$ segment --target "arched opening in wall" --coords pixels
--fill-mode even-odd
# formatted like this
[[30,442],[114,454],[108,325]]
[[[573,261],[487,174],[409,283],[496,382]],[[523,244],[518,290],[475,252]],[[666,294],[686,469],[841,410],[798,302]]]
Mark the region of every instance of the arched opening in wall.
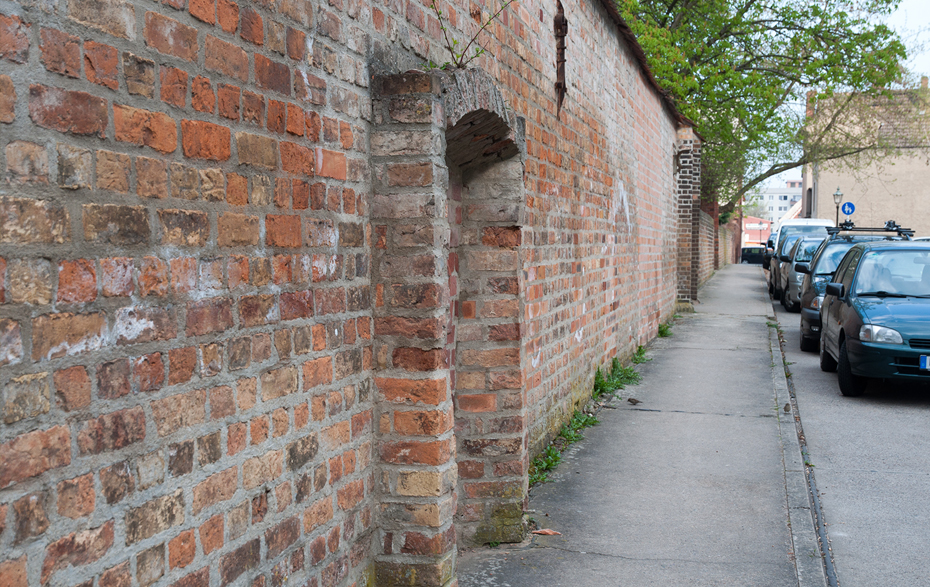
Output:
[[527,488],[526,416],[522,376],[521,319],[523,313],[520,252],[524,210],[524,166],[520,142],[523,134],[512,126],[523,121],[505,118],[496,111],[480,108],[463,113],[446,131],[446,162],[449,170],[450,272],[451,315],[450,344],[458,467],[458,510],[455,521],[460,542],[470,545],[494,542],[520,542],[525,534],[523,511]]

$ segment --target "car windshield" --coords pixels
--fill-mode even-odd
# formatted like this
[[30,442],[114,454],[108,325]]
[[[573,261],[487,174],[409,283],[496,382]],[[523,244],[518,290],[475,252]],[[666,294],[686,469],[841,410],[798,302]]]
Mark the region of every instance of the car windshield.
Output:
[[779,242],[790,235],[800,235],[823,234],[826,236],[826,227],[821,225],[792,225],[781,228],[779,235]]
[[820,256],[814,271],[815,275],[832,275],[835,271],[847,251],[855,244],[851,242],[838,242],[828,245]]
[[799,235],[792,235],[785,238],[779,245],[779,255],[783,254],[787,254],[793,246],[796,241],[802,237]]
[[813,255],[822,242],[822,238],[821,240],[806,240],[801,243],[795,257],[795,262],[806,262],[810,261]]
[[866,252],[860,263],[854,289],[855,293],[860,296],[893,297],[930,297],[930,250],[883,250]]

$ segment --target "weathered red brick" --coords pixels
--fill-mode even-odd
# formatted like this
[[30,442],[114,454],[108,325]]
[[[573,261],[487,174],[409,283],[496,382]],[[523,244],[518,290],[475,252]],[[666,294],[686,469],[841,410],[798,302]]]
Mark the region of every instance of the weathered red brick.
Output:
[[286,520],[275,526],[266,530],[265,535],[266,549],[267,547],[266,559],[270,560],[276,557],[282,553],[290,546],[296,542],[300,535],[300,523],[298,517],[295,516]]
[[129,510],[125,517],[126,533],[126,544],[130,545],[162,532],[174,526],[184,523],[184,501],[182,489],[177,489],[174,493],[154,499],[138,507]]
[[275,91],[284,95],[290,96],[291,92],[291,88],[290,71],[287,65],[272,61],[257,52],[254,56],[255,62],[255,75],[257,85],[261,88]]
[[427,441],[422,442],[412,441],[388,442],[383,443],[380,450],[382,459],[386,462],[397,464],[414,464],[439,465],[448,462],[451,457],[451,441],[447,440]]
[[222,161],[229,159],[231,150],[231,136],[229,128],[224,127],[208,122],[189,120],[181,120],[183,153],[186,157]]
[[17,16],[8,16],[4,14],[0,14],[0,58],[8,60],[16,63],[25,63],[28,57],[29,43],[29,30],[30,26]]
[[217,19],[222,29],[228,33],[233,33],[238,29],[239,13],[239,8],[237,4],[229,0],[217,0]]
[[29,104],[30,116],[35,123],[42,127],[61,132],[83,135],[94,135],[105,139],[108,120],[107,101],[84,92],[72,91],[36,84],[30,85]]
[[107,327],[106,315],[101,312],[88,314],[75,314],[67,313],[43,315],[32,319],[33,339],[33,360],[45,360],[97,350],[103,345]]
[[260,15],[249,7],[241,8],[239,15],[241,27],[240,30],[240,35],[242,39],[261,46],[264,42],[263,20]]
[[41,43],[40,41],[41,60],[47,70],[74,78],[79,78],[81,67],[81,40],[77,37],[55,29],[42,28],[40,33]]
[[87,79],[92,83],[104,86],[112,90],[117,90],[119,86],[118,54],[115,47],[89,40],[84,42],[84,68]]
[[140,392],[144,393],[158,390],[163,386],[165,378],[165,368],[161,353],[153,353],[138,358],[134,361],[132,370],[134,387]]
[[233,326],[232,307],[232,301],[225,298],[214,298],[187,303],[187,336],[196,336],[225,330]]
[[283,169],[291,173],[313,176],[314,172],[313,152],[308,148],[291,142],[283,141],[280,144],[281,161]]
[[144,410],[140,405],[132,408],[116,411],[85,422],[79,431],[77,437],[77,446],[81,455],[93,454],[120,449],[140,441],[144,440],[146,431]]
[[150,403],[153,416],[159,436],[166,436],[180,429],[203,423],[205,419],[206,391],[202,389],[167,397]]
[[0,123],[12,123],[15,119],[15,107],[17,96],[14,85],[11,78],[6,75],[0,75]]
[[46,549],[41,571],[41,583],[46,584],[54,573],[63,569],[70,567],[88,564],[100,559],[114,543],[114,521],[109,521],[100,527],[70,534],[49,545]]
[[[204,66],[207,70],[218,72],[237,79],[243,82],[247,82],[249,78],[249,61],[248,56],[244,50],[237,46],[223,41],[207,34],[205,44],[205,57]],[[219,0],[220,4],[223,5],[223,0]]]
[[214,24],[216,21],[216,0],[191,0],[188,6],[189,13],[199,20],[209,24]]
[[86,204],[82,206],[84,235],[85,240],[92,242],[105,243],[122,246],[139,244],[147,241],[151,233],[146,208],[138,206]]
[[339,180],[346,180],[347,174],[347,161],[344,153],[328,150],[316,147],[316,159],[315,172],[318,176],[331,178]]
[[213,113],[215,107],[216,99],[210,80],[203,76],[196,76],[192,81],[192,107],[199,112]]
[[174,56],[192,62],[196,60],[198,51],[197,32],[195,28],[184,25],[175,20],[154,12],[146,12],[144,34],[147,45],[164,54]]
[[260,562],[261,549],[260,540],[261,539],[257,538],[246,543],[237,549],[226,554],[219,561],[220,585],[224,587],[234,581],[245,572],[258,566]]
[[145,145],[163,153],[172,153],[177,147],[177,128],[173,118],[163,113],[148,111],[118,104],[114,104],[114,119],[115,137],[117,141],[128,142],[141,146]]
[[85,367],[81,366],[75,366],[55,372],[53,379],[59,404],[64,411],[74,411],[82,409],[90,405],[91,399],[91,383]]
[[58,274],[59,283],[57,298],[58,303],[81,303],[93,301],[97,298],[96,271],[92,261],[85,259],[79,259],[72,261],[59,261]]
[[97,377],[98,397],[101,399],[115,399],[128,395],[131,391],[130,375],[131,371],[130,363],[128,359],[117,359],[109,362],[101,363],[97,369]]
[[93,473],[88,473],[82,476],[69,480],[59,482],[57,486],[57,506],[59,515],[74,519],[86,516],[94,512],[95,506],[95,493]]
[[161,87],[160,94],[161,100],[179,108],[184,108],[186,105],[188,86],[188,75],[185,71],[169,66],[161,66],[160,71]]

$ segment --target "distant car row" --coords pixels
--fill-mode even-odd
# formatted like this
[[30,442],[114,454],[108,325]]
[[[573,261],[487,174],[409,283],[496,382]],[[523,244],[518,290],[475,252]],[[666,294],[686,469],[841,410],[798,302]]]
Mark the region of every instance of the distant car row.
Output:
[[787,310],[800,311],[800,346],[803,351],[819,351],[821,368],[825,371],[837,371],[840,390],[844,396],[859,396],[865,391],[870,379],[888,379],[930,383],[930,240],[912,239],[913,232],[890,221],[880,228],[858,228],[848,221],[837,227],[818,227],[817,232],[789,230],[777,236],[769,258],[769,289],[775,299],[780,299]]

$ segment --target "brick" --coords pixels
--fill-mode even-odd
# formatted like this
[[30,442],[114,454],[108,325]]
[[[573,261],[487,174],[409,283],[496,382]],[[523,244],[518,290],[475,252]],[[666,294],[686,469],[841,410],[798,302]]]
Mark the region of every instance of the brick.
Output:
[[196,336],[225,330],[233,326],[232,309],[232,301],[224,298],[214,298],[187,303],[187,336]]
[[216,102],[216,98],[209,79],[203,76],[196,76],[192,81],[192,107],[199,112],[213,113]]
[[189,120],[181,120],[183,153],[187,157],[218,161],[224,161],[229,159],[231,146],[229,128],[206,122]]
[[237,4],[229,0],[217,0],[216,11],[217,9],[217,19],[224,32],[233,33],[237,30],[239,22],[239,8]]
[[261,485],[277,479],[282,473],[282,451],[272,451],[260,456],[246,460],[242,467],[243,479],[243,486],[246,490],[250,490]]
[[84,92],[66,90],[32,83],[29,94],[29,109],[31,119],[40,126],[60,132],[82,135],[94,135],[105,139],[108,120],[107,101]]
[[193,471],[193,461],[194,445],[193,441],[189,440],[179,443],[170,444],[168,448],[168,458],[169,456],[168,468],[169,474],[174,477],[185,475]]
[[228,386],[220,386],[210,390],[210,409],[211,419],[220,419],[235,415],[236,405],[232,388]]
[[114,521],[108,521],[100,527],[70,534],[50,544],[46,547],[44,559],[41,570],[41,584],[47,583],[53,574],[69,567],[84,565],[97,561],[108,552],[114,541]]
[[164,437],[184,428],[203,423],[205,418],[206,391],[201,389],[171,396],[151,402],[151,407],[153,416],[159,436]]
[[[308,73],[299,70],[300,74],[295,76],[294,84],[295,88],[295,95],[299,99],[318,106],[325,106],[327,101],[327,82],[323,79]],[[307,134],[310,139],[314,141],[319,140],[319,116],[307,117]]]
[[187,567],[193,561],[196,554],[196,538],[193,530],[186,530],[173,539],[168,544],[168,560],[170,569]]
[[264,96],[247,91],[244,91],[242,97],[242,120],[262,127],[265,116],[265,103]]
[[4,197],[0,199],[0,243],[27,244],[33,243],[58,244],[70,241],[69,216],[64,208],[46,201]]
[[242,39],[260,46],[264,44],[264,40],[263,21],[260,15],[249,7],[240,9],[240,35]]
[[107,151],[97,151],[96,169],[97,167],[97,187],[100,189],[113,191],[121,193],[128,193],[130,185],[129,180],[131,169],[131,160],[128,156]]
[[283,293],[280,296],[280,306],[281,320],[291,320],[311,317],[313,314],[313,297],[311,291]]
[[126,307],[118,309],[114,324],[114,333],[118,344],[134,344],[154,341],[171,340],[177,336],[176,311],[172,308],[159,307]]
[[216,21],[216,0],[193,0],[189,3],[188,8],[190,14],[199,20],[209,24],[214,24]]
[[92,188],[93,164],[93,157],[91,151],[77,148],[64,144],[59,143],[57,147],[58,155],[58,186],[67,189],[88,189]]
[[175,20],[154,12],[146,12],[144,34],[147,45],[164,54],[176,57],[192,62],[196,60],[198,52],[197,32],[195,28],[184,25]]
[[36,305],[44,305],[50,303],[52,299],[52,271],[50,262],[46,259],[11,259],[8,265],[8,301],[14,303],[24,303]]
[[302,243],[300,217],[292,215],[274,215],[270,214],[266,216],[266,245],[271,246],[293,248],[300,247]]
[[243,326],[248,327],[272,323],[276,323],[279,318],[274,295],[245,296],[239,299],[239,308],[240,320]]
[[141,244],[148,241],[151,233],[146,209],[141,206],[86,204],[82,206],[84,237],[88,242],[103,243],[121,246]]
[[128,560],[107,570],[102,573],[98,582],[98,587],[132,587],[132,578],[130,564]]
[[130,375],[131,369],[128,359],[119,359],[112,361],[100,364],[97,369],[97,377],[98,397],[101,399],[115,399],[128,395],[131,391]]
[[19,17],[0,14],[0,58],[8,60],[16,63],[25,63],[28,57],[29,43],[29,30],[30,26],[22,21]]
[[134,387],[141,393],[145,393],[158,390],[163,386],[165,378],[165,368],[161,353],[154,353],[140,357],[133,362],[132,373]]
[[263,373],[260,378],[261,382],[262,398],[263,401],[269,401],[298,392],[298,373],[296,367],[292,366],[288,366]]
[[192,378],[197,366],[197,353],[196,348],[191,347],[169,350],[169,385],[174,385],[186,382]]
[[74,519],[90,515],[95,510],[95,494],[93,474],[89,473],[70,480],[59,482],[57,486],[57,506],[59,515]]
[[[177,128],[173,118],[163,113],[148,111],[118,104],[114,104],[114,121],[115,137],[117,141],[127,142],[140,146],[148,146],[162,153],[171,153],[177,149]],[[158,164],[166,169],[164,161]]]
[[285,64],[272,61],[268,59],[260,54],[256,53],[254,57],[255,61],[255,77],[258,87],[274,91],[290,97],[291,91],[290,70]]
[[134,31],[135,17],[133,6],[124,0],[68,0],[68,14],[70,19],[113,36],[132,40],[136,37]]
[[301,469],[309,463],[317,456],[319,448],[319,441],[316,433],[312,433],[288,445],[286,457],[287,467],[289,471],[297,471]]
[[40,35],[40,41],[41,61],[45,66],[47,70],[74,78],[79,78],[81,69],[81,40],[77,37],[54,29],[42,28]]
[[125,51],[122,55],[124,77],[127,89],[130,94],[141,95],[149,98],[153,98],[155,94],[156,66],[154,61],[143,58]]
[[246,177],[236,173],[229,173],[227,176],[227,189],[226,200],[228,204],[236,206],[244,206],[248,204],[248,180]]
[[224,117],[229,119],[238,121],[240,117],[240,97],[241,93],[240,88],[226,84],[218,84],[217,89],[218,106],[219,114]]
[[218,234],[217,245],[223,247],[246,246],[254,246],[259,243],[260,233],[259,217],[240,214],[226,213],[218,217]]
[[200,177],[203,199],[209,201],[225,201],[225,175],[221,169],[208,169],[200,170]]
[[422,435],[435,436],[449,431],[453,424],[450,413],[439,411],[394,411],[394,428],[397,433],[407,435]]
[[346,181],[347,173],[347,164],[345,154],[320,148],[316,148],[316,175]]
[[439,465],[448,462],[451,457],[451,443],[447,440],[431,441],[418,442],[414,441],[386,442],[380,447],[381,457],[384,462],[396,464],[407,464]]
[[158,581],[165,574],[165,545],[162,543],[140,552],[136,558],[136,577],[140,587],[147,587]]
[[306,36],[303,32],[291,27],[287,27],[286,36],[286,48],[288,56],[292,59],[300,61],[304,58],[306,51]]
[[283,141],[280,144],[280,149],[282,168],[290,173],[314,176],[314,165],[313,152],[308,148],[291,142]]
[[33,319],[32,323],[33,337],[33,360],[45,360],[97,350],[103,345],[107,326],[105,313],[99,312],[88,314],[75,314],[67,313],[42,315]]
[[13,502],[13,508],[15,519],[15,538],[14,543],[20,543],[27,539],[43,534],[50,526],[46,511],[46,504],[47,496],[43,493],[31,493]]
[[268,439],[269,423],[269,419],[265,414],[251,420],[249,424],[249,431],[251,443],[253,445],[257,445],[262,443]]
[[59,406],[66,412],[75,411],[85,408],[91,404],[91,383],[85,367],[80,366],[73,367],[56,371],[53,379]]
[[108,504],[112,504],[117,503],[135,490],[135,479],[131,473],[131,469],[127,461],[123,461],[115,464],[100,471],[100,478],[102,493]]
[[215,432],[201,437],[197,440],[198,460],[202,467],[216,462],[222,457],[221,440],[221,434],[219,430]]
[[365,494],[364,481],[360,479],[355,481],[348,483],[342,488],[337,491],[337,498],[340,509],[348,511],[354,509],[362,500]]
[[466,366],[496,367],[520,364],[519,348],[497,348],[499,349],[479,350],[471,349],[460,352],[460,364]]
[[188,85],[188,75],[185,71],[171,67],[165,66],[160,69],[161,87],[161,92],[160,96],[163,101],[179,108],[184,108],[186,104]]
[[309,533],[325,524],[333,518],[334,512],[333,505],[331,497],[326,497],[314,503],[314,504],[305,510],[303,521],[305,535]]
[[234,581],[245,572],[249,570],[257,567],[260,561],[261,550],[260,539],[257,538],[246,543],[235,550],[230,552],[222,557],[219,563],[220,581],[220,585],[224,587]]
[[429,405],[436,406],[448,399],[447,383],[445,379],[399,379],[383,377],[375,378],[375,384],[386,400],[394,402],[409,402],[415,404],[419,402]]
[[[208,34],[205,41],[205,56],[204,67],[208,70],[220,73],[248,83],[250,69],[248,56],[244,50],[237,46],[223,41]],[[219,0],[221,5],[224,0]]]
[[142,264],[138,278],[140,292],[143,297],[154,296],[162,296],[168,293],[169,285],[168,264],[162,260],[155,257],[143,257]]
[[14,85],[10,77],[6,75],[0,75],[0,123],[12,123],[15,119],[15,107],[17,96]]
[[286,126],[286,103],[275,100],[268,100],[267,128],[272,132],[279,134],[284,134]]
[[77,435],[77,446],[80,454],[85,455],[117,450],[144,440],[146,431],[144,410],[139,406],[103,415],[84,423]]
[[273,139],[253,134],[242,132],[236,132],[237,151],[240,165],[248,165],[273,170],[277,168],[278,164],[278,147],[277,142]]
[[136,464],[138,484],[140,491],[161,484],[164,480],[165,462],[161,451],[159,450],[144,455],[136,459]]
[[275,558],[284,552],[284,550],[296,542],[300,535],[300,521],[296,516],[286,520],[275,526],[265,531],[265,540],[267,551],[266,558],[268,560]]
[[223,517],[222,513],[211,518],[199,527],[200,540],[204,555],[207,555],[223,546],[223,529],[224,531]]
[[195,200],[199,198],[199,190],[200,176],[197,169],[191,168],[178,163],[172,163],[170,168],[171,178],[171,191],[172,197],[190,200]]
[[9,560],[0,563],[0,579],[2,579],[4,587],[28,587],[27,556],[24,555],[17,559]]
[[58,272],[59,285],[57,299],[58,303],[80,303],[92,301],[97,297],[96,278],[96,272],[92,262],[84,258],[72,261],[63,261],[59,263]]
[[409,338],[434,339],[444,338],[444,329],[439,319],[434,318],[383,317],[375,319],[375,335],[398,336]]
[[7,162],[7,170],[9,178],[13,183],[48,183],[49,174],[48,153],[44,146],[24,141],[13,141],[6,146],[5,151]]
[[126,544],[130,545],[160,533],[170,528],[184,523],[184,502],[182,489],[178,489],[174,493],[154,499],[138,507],[130,509],[125,517],[126,531]]
[[84,67],[86,78],[91,82],[116,91],[119,87],[118,53],[114,47],[88,40],[84,44]]
[[183,577],[174,583],[173,583],[171,587],[209,587],[210,583],[210,568],[208,566],[191,573]]

